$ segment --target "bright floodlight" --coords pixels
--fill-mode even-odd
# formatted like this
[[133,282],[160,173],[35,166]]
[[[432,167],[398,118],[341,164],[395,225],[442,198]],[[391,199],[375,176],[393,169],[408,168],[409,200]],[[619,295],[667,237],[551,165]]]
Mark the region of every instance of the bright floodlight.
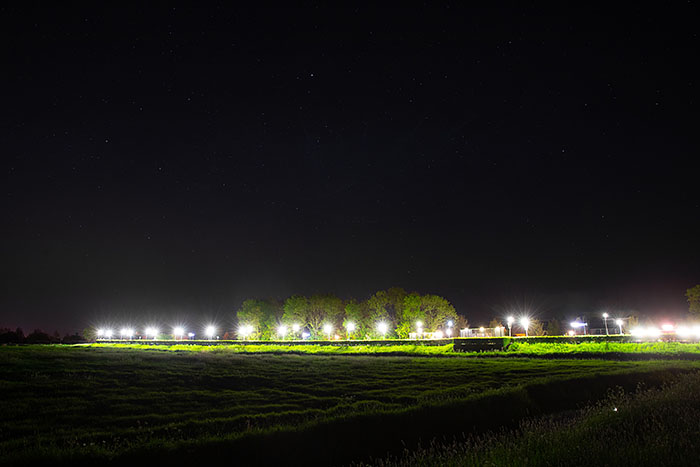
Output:
[[485,328],[484,327],[480,327],[479,330],[479,332],[483,333],[485,330]]
[[323,326],[323,330],[326,335],[327,333],[330,339],[330,335],[333,329],[333,328],[331,324],[326,324]]
[[104,336],[105,332],[103,329],[97,329],[96,332],[98,338],[100,338]]
[[284,338],[287,333],[288,330],[286,325],[279,325],[277,329],[277,333],[280,337]]
[[377,330],[383,335],[381,336],[385,336],[388,330],[388,324],[385,322],[379,322],[377,326]]
[[575,331],[573,330],[569,330],[568,332],[569,336],[573,336],[575,335]]
[[310,337],[310,333],[308,332],[303,332],[302,335],[302,339],[306,340],[307,339]]
[[526,329],[528,328],[530,323],[530,319],[527,317],[522,317],[520,320],[521,325]]
[[663,331],[673,331],[675,325],[671,324],[666,323],[668,324],[663,324],[661,327]]
[[661,332],[658,328],[651,326],[647,328],[646,333],[651,337],[658,337],[661,333]]
[[609,316],[610,315],[606,312],[605,312],[602,314],[603,318],[607,319]]
[[295,322],[292,326],[292,329],[295,333],[299,331],[300,329],[300,325],[296,323]]
[[189,338],[192,339],[195,337],[195,333],[191,332],[189,332],[188,335]]
[[145,329],[145,333],[146,337],[151,337],[154,339],[156,338],[159,333],[159,331],[154,327],[148,327]]
[[679,326],[676,331],[677,335],[683,338],[686,338],[690,336],[690,329],[685,326]]
[[443,338],[443,332],[438,330],[439,331],[434,332],[433,335],[433,336],[435,339],[439,339]]
[[212,339],[216,334],[216,330],[215,326],[211,325],[208,325],[205,330],[205,336],[206,334],[207,338]]
[[134,334],[134,333],[133,329],[127,328],[122,328],[120,332],[122,338],[127,338],[131,339]]
[[240,325],[238,331],[239,336],[245,339],[252,334],[254,329],[253,326],[249,325]]
[[623,320],[621,319],[617,319],[615,322],[616,325],[618,326],[622,326],[623,322]]
[[112,337],[113,333],[114,332],[110,329],[106,329],[104,333],[105,338],[110,339]]
[[356,327],[354,323],[352,322],[347,322],[345,325],[347,332],[351,333],[355,331]]
[[629,332],[633,335],[631,336],[640,337],[645,337],[646,335],[646,330],[643,328],[634,328]]
[[422,328],[423,324],[422,321],[416,321],[416,324],[417,328],[420,328],[418,329]]
[[184,336],[185,332],[184,328],[180,326],[177,326],[173,328],[173,335],[176,337],[180,337]]
[[452,327],[454,323],[452,322],[454,321],[450,320],[447,322],[447,326],[450,327]]
[[515,320],[516,319],[512,316],[508,316],[507,318],[507,322],[510,327],[512,324]]
[[449,328],[445,330],[446,335],[449,337],[451,336],[452,332],[452,328]]

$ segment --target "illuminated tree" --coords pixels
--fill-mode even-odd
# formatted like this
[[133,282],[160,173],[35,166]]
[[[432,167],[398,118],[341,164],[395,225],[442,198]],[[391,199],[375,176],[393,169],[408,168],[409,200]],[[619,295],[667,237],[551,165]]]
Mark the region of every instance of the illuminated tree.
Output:
[[348,337],[364,337],[369,330],[368,315],[368,309],[366,303],[358,303],[354,298],[346,303],[345,308],[345,314],[342,325],[344,329],[348,329],[348,324],[351,323],[355,326],[354,332],[348,333]]
[[280,305],[276,301],[268,300],[270,301],[263,300],[251,299],[243,302],[240,309],[237,312],[238,325],[248,325],[253,327],[253,333],[249,337],[253,338],[270,339],[275,335],[275,329],[281,315]]

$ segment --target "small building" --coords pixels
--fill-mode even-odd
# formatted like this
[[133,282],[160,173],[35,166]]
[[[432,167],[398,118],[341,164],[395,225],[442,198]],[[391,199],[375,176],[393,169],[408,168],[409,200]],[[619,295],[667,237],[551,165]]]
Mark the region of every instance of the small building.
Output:
[[503,337],[506,335],[504,326],[497,326],[499,327],[491,328],[482,327],[474,328],[466,328],[460,330],[460,337]]

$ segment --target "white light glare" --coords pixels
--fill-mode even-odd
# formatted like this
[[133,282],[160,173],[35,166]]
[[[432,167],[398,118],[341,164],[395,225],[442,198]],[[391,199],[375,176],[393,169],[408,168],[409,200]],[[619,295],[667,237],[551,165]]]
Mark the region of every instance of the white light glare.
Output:
[[452,333],[452,328],[447,328],[445,332],[448,337],[450,337]]
[[686,338],[690,336],[691,331],[688,327],[684,326],[679,326],[676,331],[677,335],[683,338]]
[[623,322],[623,320],[621,319],[617,319],[615,322],[616,325],[618,326],[622,326]]
[[416,321],[416,326],[418,329],[422,328],[423,324],[422,321]]
[[323,326],[323,330],[326,334],[330,335],[333,329],[332,325],[330,324],[326,324]]
[[605,312],[602,314],[603,318],[607,319],[609,316],[610,315],[606,312]]
[[216,330],[215,326],[211,325],[208,325],[205,330],[205,335],[210,339],[212,339],[216,334]]
[[377,326],[377,330],[384,336],[385,336],[388,330],[388,324],[385,322],[379,322]]
[[694,336],[700,338],[700,326],[694,326],[692,329],[692,334],[693,332]]
[[356,327],[354,323],[352,322],[347,322],[345,326],[347,331],[347,332],[351,333],[355,331]]
[[280,337],[284,338],[287,333],[288,330],[286,325],[281,325],[277,328],[277,332]]
[[244,339],[251,335],[253,333],[254,329],[252,325],[241,325],[238,330],[239,336],[243,338]]
[[528,328],[530,323],[530,319],[527,317],[522,317],[520,320],[521,325],[526,329]]
[[97,329],[96,332],[98,338],[100,338],[104,336],[105,332],[103,329]]
[[133,336],[134,332],[132,329],[128,328],[122,328],[120,332],[121,337],[123,338],[128,337],[129,339]]
[[575,328],[579,327],[583,327],[587,324],[585,323],[577,321],[573,321],[575,322],[571,322],[570,325]]
[[452,328],[454,324],[452,320],[450,320],[447,322],[447,326],[451,328],[451,326]]
[[444,335],[443,336],[443,332],[438,330],[433,335],[434,338],[437,339],[442,339]]
[[148,327],[145,329],[145,333],[146,337],[151,337],[154,339],[156,338],[159,333],[158,329],[157,329],[154,327]]
[[114,332],[110,329],[106,329],[104,333],[105,338],[110,339],[112,337],[113,333]]
[[673,331],[674,327],[674,325],[672,324],[668,324],[668,323],[666,324],[662,324],[661,329],[664,331]]
[[300,325],[296,323],[295,322],[292,326],[292,329],[294,333],[299,332],[300,328]]
[[184,328],[180,326],[177,326],[173,328],[173,335],[177,337],[182,337],[185,333]]
[[515,320],[516,319],[512,316],[508,316],[507,318],[507,322],[509,326],[511,326]]
[[658,328],[651,326],[646,329],[646,334],[651,337],[658,337],[661,333],[661,332]]

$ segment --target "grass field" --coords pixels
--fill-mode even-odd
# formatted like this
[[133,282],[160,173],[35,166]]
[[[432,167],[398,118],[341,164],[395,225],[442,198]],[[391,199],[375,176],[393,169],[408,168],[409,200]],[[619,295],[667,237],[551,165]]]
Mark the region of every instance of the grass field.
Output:
[[143,351],[131,348],[76,346],[0,346],[2,411],[0,419],[0,463],[27,465],[41,461],[69,464],[119,463],[146,459],[203,461],[244,460],[243,465],[283,462],[287,465],[314,463],[339,464],[383,455],[432,437],[509,425],[526,415],[568,409],[604,395],[612,385],[633,388],[640,382],[656,386],[680,373],[698,370],[700,361],[642,361],[440,358],[396,356],[322,356],[302,354],[243,354],[227,349],[200,351]]
[[561,416],[551,416],[524,420],[517,429],[467,437],[447,443],[438,442],[392,457],[377,461],[373,464],[384,467],[451,466],[475,467],[484,465],[495,466],[588,466],[592,465],[639,466],[680,466],[695,465],[700,455],[698,424],[700,417],[700,375],[696,373],[680,376],[660,388],[640,389],[634,392],[613,392],[606,398],[581,410]]
[[505,350],[473,352],[455,352],[452,344],[440,345],[411,345],[405,344],[376,346],[370,345],[320,345],[306,344],[302,345],[250,344],[231,344],[209,345],[188,344],[162,345],[128,343],[105,344],[99,343],[86,345],[93,347],[131,349],[159,351],[192,352],[234,353],[308,354],[344,355],[348,354],[367,355],[415,355],[438,356],[479,356],[483,357],[494,356],[531,356],[540,357],[548,355],[565,354],[577,355],[611,353],[620,354],[696,355],[700,358],[700,343],[664,342],[582,342],[578,343],[540,342],[528,342],[515,339],[506,346]]

